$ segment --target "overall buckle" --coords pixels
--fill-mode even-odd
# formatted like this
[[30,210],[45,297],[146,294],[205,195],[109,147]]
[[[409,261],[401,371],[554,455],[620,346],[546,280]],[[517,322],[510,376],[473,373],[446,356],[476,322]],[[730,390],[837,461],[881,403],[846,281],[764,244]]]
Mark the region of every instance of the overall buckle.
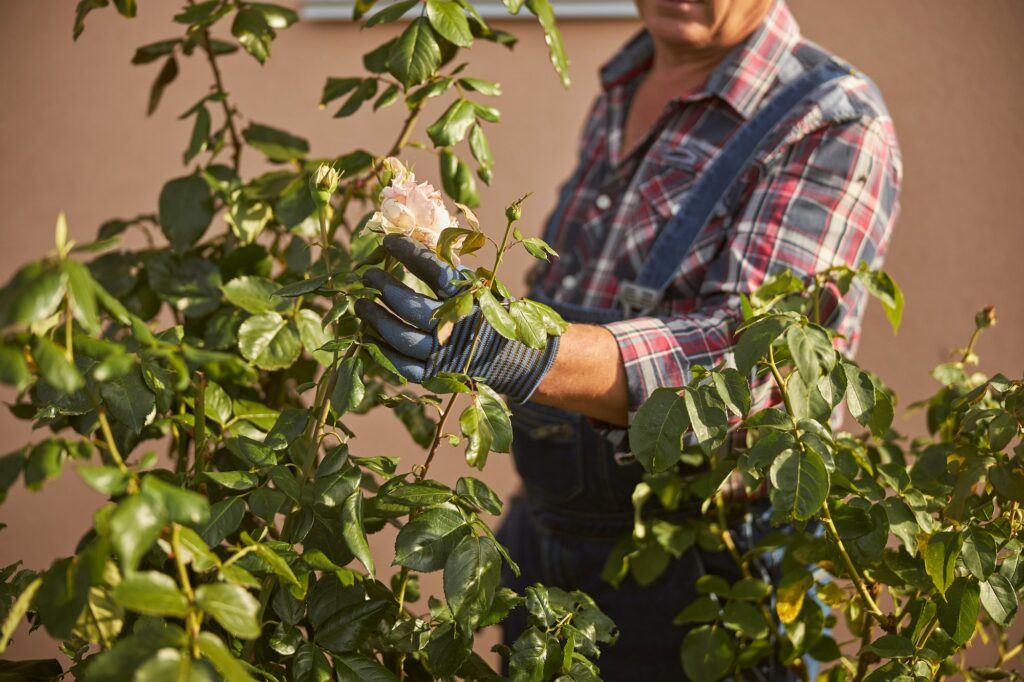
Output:
[[627,318],[639,315],[647,315],[655,311],[662,301],[663,294],[662,290],[639,285],[630,281],[621,281],[617,293],[617,299],[621,303]]

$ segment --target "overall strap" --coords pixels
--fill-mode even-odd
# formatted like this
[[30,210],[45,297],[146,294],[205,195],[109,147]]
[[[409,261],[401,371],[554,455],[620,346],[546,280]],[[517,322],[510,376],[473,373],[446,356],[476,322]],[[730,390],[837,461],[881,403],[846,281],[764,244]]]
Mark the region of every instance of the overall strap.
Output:
[[620,282],[617,295],[627,317],[649,314],[659,307],[665,291],[700,231],[709,220],[716,207],[739,177],[752,162],[761,144],[797,105],[820,86],[851,73],[849,68],[832,59],[826,59],[786,85],[755,113],[718,154],[688,193],[685,200],[656,237],[649,256],[636,280]]

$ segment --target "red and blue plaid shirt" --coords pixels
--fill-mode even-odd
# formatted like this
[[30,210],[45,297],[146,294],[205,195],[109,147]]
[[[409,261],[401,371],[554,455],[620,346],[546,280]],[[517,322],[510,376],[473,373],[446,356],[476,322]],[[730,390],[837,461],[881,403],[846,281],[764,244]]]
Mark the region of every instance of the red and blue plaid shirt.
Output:
[[[896,213],[902,165],[892,121],[873,83],[855,71],[794,111],[765,149],[770,150],[749,168],[685,255],[657,313],[606,325],[618,341],[627,376],[630,414],[658,387],[685,385],[692,364],[710,367],[731,359],[735,327],[741,318],[739,294],[751,292],[769,276],[785,268],[803,277],[837,264],[881,266]],[[625,159],[621,148],[626,111],[643,73],[650,67],[653,51],[649,35],[642,31],[602,69],[603,90],[595,101],[582,136],[580,163],[559,222],[548,226],[547,239],[562,256],[536,273],[533,285],[555,301],[603,309],[615,308],[619,283],[637,278],[658,232],[717,153],[779,85],[805,72],[794,51],[809,48],[785,3],[778,0],[759,29],[718,66],[701,89],[672,99],[648,137]],[[855,285],[839,304],[838,330],[847,340],[846,352],[855,349],[866,300],[865,292]]]

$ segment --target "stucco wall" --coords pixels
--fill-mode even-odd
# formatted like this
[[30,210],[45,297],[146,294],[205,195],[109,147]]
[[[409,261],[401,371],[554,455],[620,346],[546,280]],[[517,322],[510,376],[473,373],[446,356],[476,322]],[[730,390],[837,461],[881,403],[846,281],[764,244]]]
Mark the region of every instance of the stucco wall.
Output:
[[[806,34],[853,62],[879,82],[894,115],[905,155],[906,183],[888,268],[906,292],[907,310],[902,331],[893,338],[877,305],[868,312],[859,359],[893,385],[906,405],[932,390],[928,370],[967,338],[975,309],[995,303],[1001,324],[979,344],[985,368],[1019,376],[1024,366],[1024,297],[1020,296],[1020,257],[1024,249],[1024,225],[1019,204],[1024,183],[1024,95],[1020,89],[1024,63],[1024,3],[1014,0],[965,3],[946,0],[792,0],[791,5]],[[74,239],[89,239],[103,219],[154,210],[162,182],[184,171],[180,163],[190,125],[175,118],[205,91],[210,78],[204,62],[189,62],[152,119],[144,117],[146,94],[158,66],[134,67],[128,63],[135,46],[174,35],[169,19],[182,3],[171,0],[143,0],[139,19],[128,23],[108,11],[94,13],[80,42],[70,42],[73,0],[0,0],[0,150],[4,155],[0,188],[0,280],[5,281],[20,263],[50,250],[56,211],[66,209]],[[501,133],[491,134],[496,165],[494,188],[483,191],[485,225],[498,225],[503,205],[528,190],[535,193],[526,208],[527,223],[534,232],[554,202],[555,188],[571,169],[580,124],[597,86],[596,69],[637,27],[634,21],[575,21],[562,24],[575,83],[565,92],[549,68],[541,34],[533,24],[512,22],[502,26],[522,38],[514,52],[483,45],[470,71],[503,84]],[[383,40],[381,30],[361,31],[348,23],[299,25],[283,33],[264,69],[244,55],[224,60],[227,86],[244,115],[310,137],[314,154],[330,154],[360,146],[381,151],[395,135],[399,107],[388,115],[337,120],[315,106],[325,76],[357,75],[360,55]],[[35,569],[72,550],[99,499],[68,474],[37,494],[15,489],[0,511],[0,566],[19,558]],[[383,413],[358,426],[370,444],[355,442],[355,452],[399,454],[414,462],[422,456]],[[504,496],[517,487],[514,472],[505,457],[493,456],[484,477]],[[33,438],[27,427],[0,412],[0,452]],[[38,634],[19,638],[10,653],[16,658],[52,656],[53,646]],[[452,480],[464,467],[455,451],[444,453],[434,472]],[[525,261],[514,260],[505,272],[507,279]],[[433,168],[433,161],[421,154],[420,166]],[[255,169],[252,153],[245,167]]]

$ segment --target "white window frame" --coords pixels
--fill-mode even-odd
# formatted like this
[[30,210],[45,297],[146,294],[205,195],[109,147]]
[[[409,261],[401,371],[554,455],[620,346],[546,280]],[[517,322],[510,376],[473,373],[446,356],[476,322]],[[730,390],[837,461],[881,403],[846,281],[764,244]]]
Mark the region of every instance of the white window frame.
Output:
[[[633,0],[552,0],[555,15],[560,19],[621,19],[638,17]],[[352,0],[302,0],[301,15],[304,20],[313,21],[351,21],[354,3]],[[532,19],[533,15],[524,9],[516,16],[509,15],[501,0],[480,0],[473,4],[485,19]]]

